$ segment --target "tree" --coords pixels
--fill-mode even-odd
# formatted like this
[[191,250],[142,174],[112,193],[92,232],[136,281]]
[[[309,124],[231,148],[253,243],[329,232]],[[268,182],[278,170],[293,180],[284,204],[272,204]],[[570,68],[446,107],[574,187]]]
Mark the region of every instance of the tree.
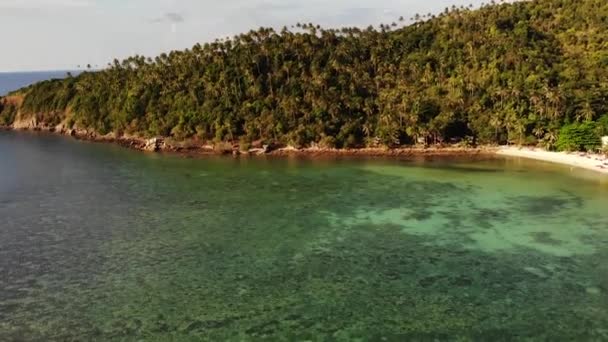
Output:
[[[172,51],[153,58],[136,55],[121,61],[115,60],[102,70],[90,70],[67,79],[42,82],[20,90],[23,102],[19,109],[24,115],[35,116],[42,123],[74,122],[76,126],[98,132],[126,133],[143,136],[164,135],[179,139],[263,141],[304,145],[323,141],[339,147],[381,143],[389,145],[420,142],[429,143],[463,140],[470,137],[483,143],[554,144],[561,128],[574,122],[592,122],[608,111],[608,58],[608,48],[599,42],[608,41],[608,4],[601,0],[538,0],[485,6],[475,11],[452,7],[439,17],[415,15],[412,25],[382,24],[380,29],[366,28],[325,29],[311,23],[297,24],[294,32],[285,26],[281,31],[263,27],[232,37],[219,39],[181,51]],[[560,7],[560,16],[555,15],[554,7]]]

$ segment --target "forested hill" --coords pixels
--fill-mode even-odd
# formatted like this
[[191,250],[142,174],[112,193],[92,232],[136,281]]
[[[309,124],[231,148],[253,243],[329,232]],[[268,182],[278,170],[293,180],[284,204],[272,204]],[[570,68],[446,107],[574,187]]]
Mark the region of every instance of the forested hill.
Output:
[[[447,9],[441,14],[417,16],[407,25],[408,19],[375,28],[324,29],[311,24],[300,24],[279,31],[263,28],[233,37],[152,58],[138,56],[112,63],[107,69],[61,80],[43,82],[18,91],[24,102],[5,100],[0,124],[10,125],[13,120],[36,116],[39,123],[54,125],[61,123],[98,132],[211,141],[239,141],[243,144],[258,140],[301,146],[318,145],[340,147],[465,141],[481,143],[503,143],[510,142],[554,146],[561,132],[593,132],[592,145],[606,127],[608,104],[608,0],[538,0],[504,4],[491,4],[475,10],[465,7]],[[573,147],[592,148],[586,144]]]

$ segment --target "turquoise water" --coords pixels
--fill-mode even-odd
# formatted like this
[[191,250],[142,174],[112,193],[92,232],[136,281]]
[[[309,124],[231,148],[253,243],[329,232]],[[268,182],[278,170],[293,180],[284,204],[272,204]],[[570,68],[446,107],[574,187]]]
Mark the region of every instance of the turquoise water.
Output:
[[113,146],[78,142],[61,137],[0,132],[0,341],[96,340],[107,341],[292,340],[607,340],[608,335],[608,179],[593,173],[540,162],[503,158],[411,160],[369,159],[310,160],[293,158],[274,159],[220,158],[193,159],[138,153]]

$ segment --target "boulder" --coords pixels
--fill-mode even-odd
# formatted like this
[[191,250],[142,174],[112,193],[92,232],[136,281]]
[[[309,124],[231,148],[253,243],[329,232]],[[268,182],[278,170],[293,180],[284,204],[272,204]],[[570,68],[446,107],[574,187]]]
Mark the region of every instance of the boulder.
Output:
[[274,151],[282,147],[280,145],[276,143],[272,142],[273,143],[265,144],[262,147],[262,149],[266,152],[264,153],[269,153]]
[[152,138],[145,141],[145,146],[144,144],[143,150],[153,152],[159,151],[161,147],[163,142],[162,139],[158,138]]
[[266,153],[266,150],[262,148],[251,148],[253,149],[249,149],[248,152],[250,154],[258,155],[262,155]]

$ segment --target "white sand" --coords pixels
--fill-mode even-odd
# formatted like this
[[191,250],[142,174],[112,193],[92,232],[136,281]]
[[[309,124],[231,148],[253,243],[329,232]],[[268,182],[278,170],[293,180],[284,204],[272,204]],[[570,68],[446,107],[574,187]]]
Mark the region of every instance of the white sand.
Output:
[[541,149],[536,148],[518,147],[502,147],[497,150],[497,154],[502,155],[540,160],[545,161],[569,165],[573,167],[582,168],[592,170],[606,174],[608,174],[608,157],[602,155],[578,152],[569,153],[563,152],[551,152]]

